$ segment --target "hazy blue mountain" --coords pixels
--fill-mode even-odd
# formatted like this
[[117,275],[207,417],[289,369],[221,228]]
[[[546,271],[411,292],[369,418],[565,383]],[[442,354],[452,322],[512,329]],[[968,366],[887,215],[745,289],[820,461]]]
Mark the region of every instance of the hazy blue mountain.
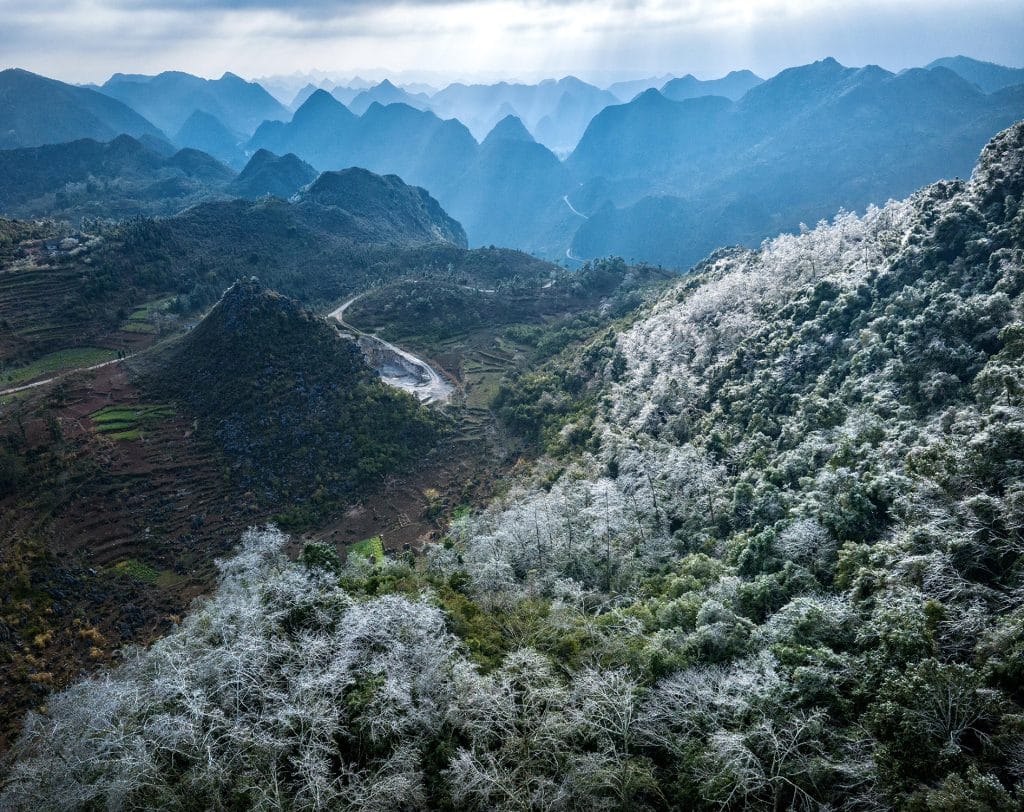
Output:
[[545,129],[546,145],[557,150],[571,149],[586,125],[580,126],[581,119],[588,121],[603,108],[620,100],[613,94],[571,76],[556,80],[548,80],[532,85],[507,83],[467,85],[458,83],[450,85],[430,98],[430,108],[443,118],[456,118],[463,122],[477,138],[483,139],[496,123],[509,114],[517,115],[529,130],[538,136],[538,124],[546,118]]
[[618,180],[640,177],[653,180],[690,169],[699,174],[694,162],[697,158],[712,164],[715,155],[724,153],[729,146],[725,138],[734,104],[721,97],[702,97],[681,102],[670,101],[653,89],[641,94],[628,104],[608,107],[592,120],[578,146],[568,160],[569,166],[580,180],[602,177]]
[[809,138],[821,145],[830,164],[836,158],[853,172],[879,169],[878,161],[864,161],[861,145],[869,141],[882,148],[905,144],[910,135],[940,149],[957,131],[987,132],[975,137],[979,147],[960,157],[965,167],[994,131],[985,119],[989,112],[998,120],[1012,119],[1022,112],[1011,93],[988,96],[946,69],[917,69],[896,75],[877,67],[847,68],[832,59],[786,70],[754,88],[735,104],[718,97],[705,97],[676,102],[650,90],[628,104],[608,108],[594,119],[569,162],[580,179],[603,176],[610,179],[641,177],[649,179],[665,191],[683,191],[711,172],[717,175],[754,162],[746,150],[801,163],[817,158],[806,147]]
[[565,155],[574,149],[593,117],[610,104],[618,102],[611,94],[597,96],[588,92],[577,92],[573,90],[567,90],[562,94],[553,110],[538,121],[534,129],[536,139],[557,153]]
[[519,118],[513,115],[509,115],[499,121],[484,140],[482,145],[486,146],[494,141],[502,139],[531,142],[536,141]]
[[411,94],[422,94],[429,98],[438,92],[440,88],[424,82],[403,82],[400,86],[402,89]]
[[364,90],[358,87],[340,86],[332,89],[330,92],[334,98],[347,106],[352,103],[355,98]]
[[240,148],[241,136],[227,128],[217,117],[198,109],[188,118],[174,137],[175,143],[182,147],[189,147],[203,151],[230,165],[238,167],[244,165],[244,156]]
[[289,105],[290,109],[296,110],[304,104],[312,94],[316,92],[320,88],[311,83],[308,83],[296,93]]
[[765,80],[748,70],[731,71],[724,77],[712,80],[699,80],[691,74],[670,80],[661,87],[661,93],[667,98],[678,101],[701,96],[720,96],[734,100],[741,98],[748,90],[760,84]]
[[107,141],[123,133],[137,137],[146,135],[161,139],[166,137],[153,124],[121,102],[91,89],[73,86],[19,69],[0,70],[0,150],[60,143],[85,138]]
[[265,148],[276,154],[294,153],[319,169],[338,169],[351,164],[336,160],[347,153],[358,119],[349,109],[324,90],[316,90],[294,114],[289,122],[269,121],[262,123],[249,141],[248,150]]
[[125,103],[168,132],[177,132],[194,111],[202,110],[215,116],[229,129],[247,135],[251,134],[262,121],[287,118],[288,110],[259,84],[248,82],[229,72],[215,80],[206,79],[182,72],[170,71],[153,76],[115,74],[101,87],[102,92]]
[[1012,88],[989,95],[945,68],[911,70],[895,75],[877,67],[847,68],[831,59],[785,71],[752,89],[736,104],[715,96],[674,102],[650,90],[627,105],[610,108],[595,119],[569,163],[578,180],[590,183],[600,178],[603,196],[591,197],[593,216],[581,225],[573,243],[573,254],[584,257],[613,253],[686,267],[721,243],[756,244],[768,234],[833,215],[841,206],[852,210],[900,197],[939,178],[969,174],[975,156],[993,134],[1024,116],[1024,89]]
[[609,105],[617,103],[618,99],[607,91],[600,90],[573,77],[569,77],[557,83],[562,92],[553,110],[537,121],[534,130],[537,140],[559,154],[567,154],[573,150],[592,118]]
[[[363,241],[411,245],[444,242],[463,247],[467,245],[466,235],[461,225],[447,214],[436,200],[424,189],[408,185],[395,175],[379,175],[361,168],[351,168],[336,172],[324,172],[306,189],[298,195],[294,204],[300,215],[313,210],[317,219],[326,220],[335,218],[354,234],[359,233]],[[331,234],[339,234],[342,229],[330,227]]]
[[363,114],[374,103],[385,105],[400,103],[422,110],[429,109],[430,105],[430,100],[428,96],[422,93],[412,94],[393,84],[386,79],[379,84],[367,90],[360,91],[347,106],[358,115]]
[[144,134],[136,139],[151,150],[165,157],[169,157],[179,150],[166,138],[148,134]]
[[318,174],[314,168],[291,153],[279,157],[264,149],[260,149],[251,158],[237,178],[227,188],[228,193],[253,200],[268,194],[287,199],[314,180]]
[[622,102],[629,102],[637,95],[649,89],[659,89],[676,77],[671,74],[666,74],[660,77],[650,77],[643,79],[621,81],[612,84],[606,89]]
[[359,120],[358,138],[348,164],[366,167],[376,172],[398,174],[408,182],[423,186],[449,207],[449,193],[458,183],[460,177],[477,154],[478,144],[465,126],[457,120],[442,120],[431,112],[418,110],[403,104],[382,105],[374,103]]
[[478,146],[469,131],[458,121],[442,120],[431,112],[418,110],[404,104],[383,105],[374,102],[359,118],[325,91],[316,91],[296,113],[290,123],[270,122],[261,126],[248,145],[251,150],[266,148],[278,154],[292,152],[322,171],[358,166],[380,173],[400,175],[404,180],[427,188],[445,203],[447,194],[475,157]]
[[943,67],[951,70],[966,80],[975,84],[988,93],[1016,85],[1024,84],[1024,68],[1014,68],[961,56],[940,58],[929,64],[927,68]]
[[466,228],[471,245],[485,244],[542,246],[554,253],[563,253],[571,231],[565,220],[574,225],[576,219],[560,199],[570,187],[566,170],[551,151],[535,142],[521,121],[509,116],[498,124],[481,146],[458,120],[443,120],[433,113],[402,104],[372,104],[362,116],[356,116],[327,93],[319,90],[297,111],[291,123],[264,123],[249,144],[249,149],[265,148],[277,153],[291,152],[323,172],[358,166],[375,173],[399,175],[405,182],[426,188]]
[[231,170],[208,155],[191,149],[183,149],[169,157],[154,151],[130,136],[122,135],[107,143],[84,139],[60,144],[0,151],[0,212],[19,217],[56,216],[70,219],[77,216],[127,217],[143,214],[172,214],[197,201],[221,196],[224,188],[235,176]]
[[219,187],[233,179],[237,175],[233,170],[206,153],[192,148],[182,148],[167,159],[166,165],[179,170],[188,176],[204,182],[212,186]]
[[567,171],[555,155],[543,145],[523,138],[521,123],[518,129],[510,125],[501,129],[512,132],[513,137],[496,137],[494,132],[487,138],[455,189],[444,197],[445,207],[465,226],[472,245],[509,245],[513,239],[533,250],[551,255],[560,252],[566,234],[559,228],[565,219],[574,219],[560,198],[571,187]]

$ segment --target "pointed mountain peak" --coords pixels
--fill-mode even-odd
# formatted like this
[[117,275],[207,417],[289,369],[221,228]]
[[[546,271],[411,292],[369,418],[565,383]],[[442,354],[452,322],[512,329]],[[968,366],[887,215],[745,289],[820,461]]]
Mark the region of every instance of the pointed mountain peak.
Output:
[[483,144],[492,143],[499,140],[508,140],[530,142],[536,141],[521,120],[516,115],[507,115],[498,122],[486,137]]
[[342,104],[324,89],[315,89],[309,96],[300,108],[301,109],[307,107],[338,106]]
[[636,96],[633,100],[632,104],[643,104],[647,105],[658,104],[667,100],[665,96],[656,88],[649,88]]
[[230,190],[233,194],[249,199],[255,199],[267,195],[271,195],[284,199],[288,199],[316,179],[318,173],[315,169],[292,153],[279,156],[266,149],[259,149],[250,159],[242,171],[231,185]]
[[293,123],[305,119],[327,115],[355,118],[351,111],[340,101],[323,89],[317,89],[302,103],[293,116]]

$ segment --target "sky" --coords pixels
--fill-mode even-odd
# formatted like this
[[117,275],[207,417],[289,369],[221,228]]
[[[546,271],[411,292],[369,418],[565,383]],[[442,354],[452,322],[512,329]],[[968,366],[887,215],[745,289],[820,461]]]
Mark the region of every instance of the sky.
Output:
[[535,79],[573,74],[598,83],[670,73],[712,78],[734,69],[749,68],[767,78],[782,68],[831,56],[848,65],[878,64],[891,70],[926,64],[939,56],[962,54],[1018,67],[1024,63],[1024,0],[581,0],[294,0],[286,3],[269,0],[0,0],[0,67],[20,67],[70,82],[101,82],[115,72],[153,73],[174,68],[214,78],[229,70],[246,78],[320,70],[337,76],[358,75],[380,79],[386,74],[438,84],[453,80]]

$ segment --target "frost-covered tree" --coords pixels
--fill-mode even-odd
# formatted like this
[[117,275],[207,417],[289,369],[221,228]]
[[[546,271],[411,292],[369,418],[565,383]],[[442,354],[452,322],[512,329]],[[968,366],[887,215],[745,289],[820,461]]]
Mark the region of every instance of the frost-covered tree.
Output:
[[111,808],[282,808],[325,809],[348,805],[366,810],[423,803],[422,749],[444,721],[457,649],[438,609],[394,595],[358,602],[342,590],[330,572],[290,565],[281,553],[286,538],[275,530],[247,532],[239,555],[223,564],[219,591],[172,633],[145,651],[135,652],[114,672],[82,682],[51,698],[45,715],[31,715],[15,751],[18,759],[2,796],[4,808],[63,809],[89,805]]

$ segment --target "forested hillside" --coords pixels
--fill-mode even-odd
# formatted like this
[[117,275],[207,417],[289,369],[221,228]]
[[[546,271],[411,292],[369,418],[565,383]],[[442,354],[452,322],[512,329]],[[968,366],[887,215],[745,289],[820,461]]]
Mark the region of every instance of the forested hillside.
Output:
[[239,556],[223,565],[220,590],[173,633],[108,675],[74,686],[29,720],[0,804],[21,809],[100,807],[134,808],[817,809],[1004,810],[1024,804],[1024,469],[1024,321],[1024,123],[990,142],[969,182],[940,182],[903,201],[744,250],[716,253],[647,311],[539,370],[508,380],[500,397],[507,423],[544,443],[548,453],[520,483],[482,512],[461,517],[423,562],[339,562],[331,549],[311,544],[295,564],[281,554],[286,540],[273,530],[249,533]]
[[188,148],[163,154],[153,146],[127,135],[121,135],[107,143],[86,139],[44,146],[0,151],[0,211],[11,217],[54,217],[78,221],[83,217],[120,218],[174,214],[198,202],[225,196],[225,187],[234,177],[233,171],[205,153]]
[[385,386],[367,363],[355,342],[341,337],[332,325],[294,301],[266,290],[254,279],[236,282],[195,329],[140,364],[143,390],[159,399],[169,398],[182,403],[195,418],[196,429],[222,449],[234,476],[261,499],[294,512],[324,510],[325,505],[348,499],[379,477],[423,459],[443,433],[444,419],[422,408],[414,397]]

